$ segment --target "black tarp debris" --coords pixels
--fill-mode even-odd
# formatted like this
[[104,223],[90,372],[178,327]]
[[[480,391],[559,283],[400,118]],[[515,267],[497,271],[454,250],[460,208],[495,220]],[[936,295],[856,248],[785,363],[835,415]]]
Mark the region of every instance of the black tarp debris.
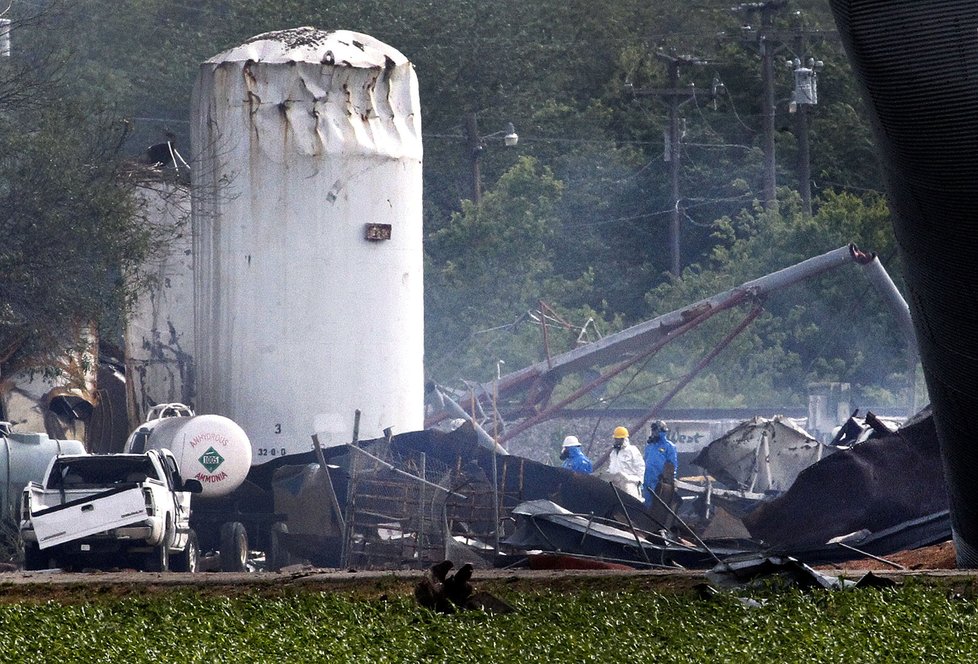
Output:
[[516,531],[503,543],[520,549],[567,553],[579,556],[626,563],[639,567],[704,567],[714,563],[719,558],[748,550],[760,550],[746,542],[741,542],[733,549],[718,543],[716,549],[708,544],[688,542],[665,530],[651,532],[589,514],[575,514],[548,500],[535,500],[520,504],[513,511],[516,521]]
[[[923,519],[932,521],[949,508],[935,425],[929,411],[925,411],[894,433],[870,439],[849,449],[837,452],[804,470],[786,493],[762,504],[744,518],[744,523],[753,537],[781,550],[798,550],[823,545],[833,538],[864,529],[875,534]],[[946,540],[950,535],[949,526],[946,533],[933,533],[938,539],[922,542],[920,546]]]
[[833,438],[828,444],[833,447],[848,448],[870,439],[892,435],[899,427],[894,425],[893,421],[879,417],[869,410],[864,418],[859,416],[859,409],[856,409],[846,422],[841,425]]
[[800,588],[804,590],[873,587],[888,587],[896,584],[891,580],[868,573],[858,580],[853,580],[822,573],[792,557],[780,556],[757,555],[755,556],[731,558],[716,565],[705,574],[711,583],[724,588],[756,586],[773,582]]

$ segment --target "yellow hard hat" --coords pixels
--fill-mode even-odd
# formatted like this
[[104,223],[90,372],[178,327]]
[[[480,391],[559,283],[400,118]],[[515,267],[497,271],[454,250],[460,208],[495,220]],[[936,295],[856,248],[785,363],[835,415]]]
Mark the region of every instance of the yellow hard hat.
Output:
[[623,426],[619,426],[614,429],[613,438],[620,439],[627,438],[629,435],[628,429]]

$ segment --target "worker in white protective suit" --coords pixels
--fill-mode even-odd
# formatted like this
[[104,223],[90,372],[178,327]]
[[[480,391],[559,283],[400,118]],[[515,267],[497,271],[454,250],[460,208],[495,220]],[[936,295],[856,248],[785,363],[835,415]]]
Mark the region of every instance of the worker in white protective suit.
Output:
[[623,426],[617,426],[613,433],[613,448],[610,454],[608,472],[612,485],[641,501],[641,486],[645,471],[645,464],[642,454],[635,446],[630,443],[628,430]]

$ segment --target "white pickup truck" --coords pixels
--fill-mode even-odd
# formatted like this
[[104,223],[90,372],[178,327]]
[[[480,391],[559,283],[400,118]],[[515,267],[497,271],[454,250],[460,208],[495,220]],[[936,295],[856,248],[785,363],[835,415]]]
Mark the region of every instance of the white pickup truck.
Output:
[[32,482],[24,489],[20,527],[20,533],[24,548],[24,569],[33,570],[55,567],[103,566],[107,564],[130,565],[149,571],[196,571],[198,558],[197,539],[189,524],[191,494],[200,492],[202,488],[198,480],[182,480],[173,454],[166,450],[150,450],[143,454],[77,455],[59,455],[53,459],[41,483]]

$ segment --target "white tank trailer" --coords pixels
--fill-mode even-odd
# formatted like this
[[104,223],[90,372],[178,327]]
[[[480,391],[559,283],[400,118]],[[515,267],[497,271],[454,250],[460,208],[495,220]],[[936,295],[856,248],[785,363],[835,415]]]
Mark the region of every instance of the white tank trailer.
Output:
[[177,403],[157,405],[150,410],[147,420],[130,435],[125,446],[126,453],[142,453],[150,449],[168,449],[173,453],[183,479],[196,479],[201,482],[203,490],[198,497],[204,499],[229,495],[244,482],[251,467],[252,449],[248,436],[240,426],[228,418],[212,414],[198,416],[187,406]]
[[194,152],[192,209],[195,267],[195,321],[196,411],[225,415],[241,425],[251,439],[255,466],[283,455],[311,451],[314,432],[325,446],[349,443],[354,433],[355,410],[361,411],[359,438],[379,437],[388,426],[400,432],[423,428],[422,145],[418,84],[413,66],[400,52],[367,35],[345,31],[326,32],[307,27],[262,34],[203,63],[194,88],[191,132]]
[[128,453],[141,453],[151,449],[168,449],[175,455],[182,479],[196,479],[202,483],[202,493],[194,497],[190,521],[203,552],[217,552],[214,566],[208,561],[205,567],[219,566],[222,571],[246,571],[249,551],[253,544],[265,551],[267,564],[277,569],[286,563],[278,533],[287,532],[285,524],[276,521],[277,517],[269,511],[242,511],[240,497],[234,494],[246,481],[252,463],[252,448],[250,440],[242,428],[230,419],[214,414],[196,415],[188,406],[178,403],[159,404],[150,410],[147,419],[127,439],[124,450]]

